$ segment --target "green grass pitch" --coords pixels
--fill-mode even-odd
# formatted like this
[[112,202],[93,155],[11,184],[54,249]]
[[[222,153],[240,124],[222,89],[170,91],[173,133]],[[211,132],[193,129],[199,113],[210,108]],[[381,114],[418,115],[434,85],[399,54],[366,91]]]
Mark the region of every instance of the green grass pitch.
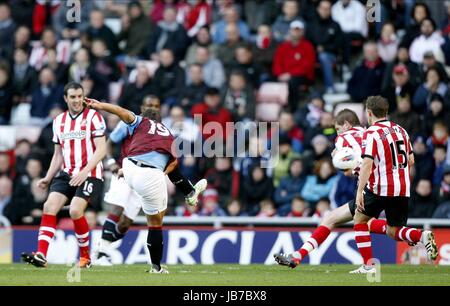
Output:
[[320,265],[316,266],[304,265],[292,270],[285,267],[274,265],[270,266],[258,265],[227,265],[223,264],[211,265],[177,265],[167,266],[171,274],[163,275],[152,275],[144,272],[148,267],[144,265],[121,265],[110,267],[101,267],[95,266],[88,270],[82,270],[80,274],[80,282],[68,282],[67,275],[70,267],[62,265],[53,265],[45,269],[40,269],[24,264],[0,265],[0,285],[70,285],[100,285],[113,286],[117,285],[196,286],[209,286],[213,285],[224,286],[273,286],[344,285],[352,286],[359,285],[450,285],[450,266],[432,266],[382,265],[381,270],[381,283],[369,283],[365,275],[351,275],[347,273],[358,266],[349,265]]

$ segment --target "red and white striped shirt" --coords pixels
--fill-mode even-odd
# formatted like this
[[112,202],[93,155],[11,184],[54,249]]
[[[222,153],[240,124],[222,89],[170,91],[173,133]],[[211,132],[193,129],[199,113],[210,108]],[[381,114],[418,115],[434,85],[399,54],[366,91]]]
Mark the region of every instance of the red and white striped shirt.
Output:
[[349,130],[338,135],[335,140],[335,146],[336,150],[339,150],[345,147],[349,147],[353,149],[354,151],[360,153],[361,155],[361,148],[363,136],[365,129],[361,127],[354,127]]
[[387,120],[377,122],[373,125],[364,133],[362,149],[362,158],[367,157],[372,158],[374,162],[367,187],[370,191],[379,196],[395,197],[393,196],[410,197],[410,170],[409,157],[413,152],[409,136],[407,132],[400,126]]
[[[92,159],[96,148],[95,147],[94,138],[104,136],[106,127],[104,119],[96,110],[85,108],[81,113],[74,117],[67,111],[56,117],[53,122],[53,143],[61,145],[64,162],[63,165],[63,171],[67,173],[71,176],[78,174],[87,164],[90,159]],[[103,179],[103,167],[102,162],[99,162],[96,167],[92,170],[88,176]]]

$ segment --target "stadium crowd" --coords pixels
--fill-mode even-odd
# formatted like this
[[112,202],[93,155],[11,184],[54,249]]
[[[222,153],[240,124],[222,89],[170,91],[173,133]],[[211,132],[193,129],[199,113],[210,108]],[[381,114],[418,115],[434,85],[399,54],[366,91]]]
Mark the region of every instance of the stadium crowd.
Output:
[[[15,147],[9,148],[0,141],[0,213],[17,225],[38,224],[48,192],[36,187],[36,181],[44,175],[53,154],[52,120],[66,109],[63,97],[63,87],[69,80],[83,84],[86,96],[119,105],[138,113],[142,102],[147,96],[156,96],[161,100],[163,121],[175,135],[189,142],[204,141],[211,136],[202,128],[209,122],[217,122],[224,126],[228,122],[278,122],[280,131],[278,161],[275,168],[263,168],[264,149],[270,145],[270,134],[247,139],[247,153],[237,157],[184,157],[180,159],[182,173],[194,182],[205,177],[209,184],[198,207],[188,207],[172,185],[170,192],[169,214],[183,216],[284,216],[321,218],[329,210],[353,199],[357,179],[347,177],[334,169],[330,157],[336,135],[333,118],[341,102],[357,111],[368,96],[383,95],[390,103],[390,119],[404,127],[412,137],[416,163],[414,167],[410,218],[450,218],[450,2],[440,3],[447,14],[443,20],[434,19],[427,4],[413,0],[382,0],[381,22],[368,22],[365,1],[352,0],[220,1],[79,0],[79,20],[72,22],[70,16],[77,17],[63,0],[0,0],[0,127],[39,128],[38,137],[15,138]],[[274,88],[286,90],[287,99],[274,99],[261,89],[267,84],[275,84]],[[107,208],[104,202],[92,205],[89,213],[91,226],[96,224],[96,215]],[[117,118],[105,115],[108,132],[112,131],[118,122]],[[193,115],[202,115],[202,123],[195,121]],[[218,137],[225,139],[235,137],[226,133]],[[105,191],[111,173],[106,172]]]

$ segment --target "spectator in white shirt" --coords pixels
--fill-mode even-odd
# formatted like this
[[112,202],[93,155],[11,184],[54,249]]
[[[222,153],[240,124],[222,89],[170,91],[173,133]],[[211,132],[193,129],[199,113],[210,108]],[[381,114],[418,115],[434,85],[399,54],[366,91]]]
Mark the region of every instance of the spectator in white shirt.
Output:
[[200,134],[200,129],[196,124],[193,119],[186,117],[183,108],[179,106],[174,106],[170,111],[170,115],[162,120],[162,122],[171,132],[175,137],[180,138],[183,142],[194,143],[199,138]]
[[420,64],[423,60],[424,54],[430,51],[435,55],[436,59],[440,62],[444,62],[445,60],[443,52],[441,46],[444,42],[444,40],[440,33],[436,31],[436,25],[434,21],[429,18],[425,18],[421,23],[421,35],[414,40],[410,48],[410,56],[412,61]]

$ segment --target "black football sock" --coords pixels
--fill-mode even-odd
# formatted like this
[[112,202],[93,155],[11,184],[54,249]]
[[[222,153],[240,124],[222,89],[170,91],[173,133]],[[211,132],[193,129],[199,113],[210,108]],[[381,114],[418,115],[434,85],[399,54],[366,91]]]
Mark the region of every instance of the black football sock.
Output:
[[148,231],[147,244],[148,249],[150,253],[150,256],[152,264],[157,266],[159,270],[161,267],[161,262],[163,254],[163,238],[162,227],[149,227]]
[[168,176],[171,181],[176,187],[177,188],[181,190],[185,197],[190,196],[191,196],[194,191],[195,193],[195,190],[191,182],[183,176],[179,169],[179,167],[178,167],[168,174]]

